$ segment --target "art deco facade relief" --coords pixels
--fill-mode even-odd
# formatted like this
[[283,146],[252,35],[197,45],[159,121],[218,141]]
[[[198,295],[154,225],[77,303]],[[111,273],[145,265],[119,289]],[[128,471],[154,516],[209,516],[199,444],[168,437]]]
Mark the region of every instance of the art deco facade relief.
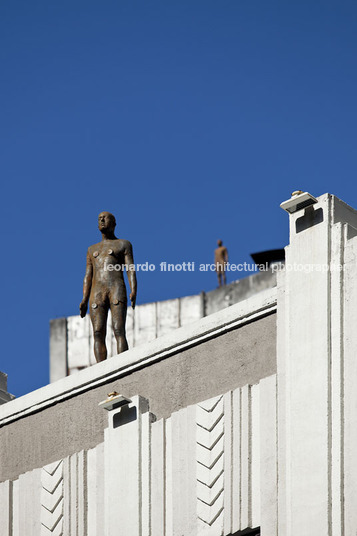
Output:
[[40,535],[99,536],[114,534],[126,534],[146,536],[213,535],[231,534],[239,530],[260,525],[260,493],[276,479],[276,467],[271,463],[269,472],[266,468],[261,482],[261,446],[271,444],[273,451],[264,455],[270,459],[276,459],[273,443],[269,443],[270,434],[275,431],[276,417],[274,407],[269,403],[276,398],[276,377],[271,377],[256,385],[244,387],[174,413],[170,418],[157,421],[149,411],[147,401],[137,396],[127,405],[108,412],[109,426],[105,433],[105,441],[93,449],[83,451],[25,474],[13,481],[0,484],[1,504],[7,523],[0,528],[0,536],[36,536]]

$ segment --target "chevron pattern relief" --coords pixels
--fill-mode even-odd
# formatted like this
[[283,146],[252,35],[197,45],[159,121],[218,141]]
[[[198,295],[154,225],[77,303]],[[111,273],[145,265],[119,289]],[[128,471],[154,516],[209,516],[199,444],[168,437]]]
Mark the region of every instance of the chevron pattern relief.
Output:
[[223,396],[220,396],[196,405],[196,430],[197,488],[197,512],[200,528],[200,533],[204,534],[221,535],[223,528],[224,492],[224,411]]
[[41,491],[41,536],[63,536],[63,462],[62,460],[43,467],[41,477],[42,490]]

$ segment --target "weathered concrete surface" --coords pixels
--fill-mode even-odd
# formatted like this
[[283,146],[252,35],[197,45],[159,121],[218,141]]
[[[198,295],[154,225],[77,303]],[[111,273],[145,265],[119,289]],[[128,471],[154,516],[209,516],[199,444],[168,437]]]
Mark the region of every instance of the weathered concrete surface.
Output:
[[106,412],[98,407],[98,403],[106,398],[108,392],[115,390],[129,397],[139,394],[150,401],[150,410],[158,419],[169,416],[180,409],[244,385],[253,384],[276,372],[276,314],[271,314],[220,335],[173,355],[168,358],[126,375],[119,380],[97,387],[4,426],[0,430],[0,481],[14,478],[27,471],[65,457],[81,450],[94,447],[103,441],[107,420]]
[[1,389],[5,391],[7,390],[7,375],[5,373],[1,372],[0,373],[0,389]]
[[205,316],[213,313],[246,299],[255,294],[263,290],[276,286],[276,273],[274,273],[270,270],[266,271],[262,271],[229,284],[211,291],[204,293],[204,310]]
[[[128,343],[130,348],[139,346],[173,331],[181,326],[187,325],[194,321],[245,300],[262,291],[276,286],[276,274],[270,270],[254,274],[217,289],[197,295],[138,305],[134,313],[129,307],[126,325]],[[75,316],[50,320],[50,381],[53,382],[70,374],[74,374],[85,367],[95,363],[93,349],[92,328],[88,314],[85,319]],[[115,340],[112,331],[111,320],[109,314],[106,341],[109,357],[117,353]]]
[[66,376],[68,372],[67,369],[67,359],[63,359],[63,355],[67,355],[67,318],[58,318],[50,321],[50,382],[56,381],[59,378]]

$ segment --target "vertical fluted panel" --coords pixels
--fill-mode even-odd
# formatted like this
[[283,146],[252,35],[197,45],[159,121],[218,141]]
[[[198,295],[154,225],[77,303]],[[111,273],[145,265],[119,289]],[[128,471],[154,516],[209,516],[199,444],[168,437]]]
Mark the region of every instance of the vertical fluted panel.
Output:
[[222,534],[223,528],[224,492],[224,413],[223,396],[220,396],[196,405],[196,437],[197,445],[196,449],[197,471],[197,512],[199,527],[200,534]]
[[63,462],[62,460],[43,467],[41,475],[41,482],[42,486],[41,495],[41,536],[61,536],[63,532]]

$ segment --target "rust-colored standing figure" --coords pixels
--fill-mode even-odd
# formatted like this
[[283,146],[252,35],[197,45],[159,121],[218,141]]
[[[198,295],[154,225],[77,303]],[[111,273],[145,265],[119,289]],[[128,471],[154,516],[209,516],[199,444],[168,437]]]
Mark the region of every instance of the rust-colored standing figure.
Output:
[[88,248],[86,271],[83,287],[83,299],[80,305],[80,314],[83,319],[87,312],[89,302],[91,319],[94,335],[94,351],[97,362],[107,359],[107,349],[105,344],[108,310],[111,310],[114,334],[117,342],[117,352],[121,353],[128,349],[125,331],[125,324],[127,308],[127,296],[123,273],[125,264],[131,291],[130,298],[132,307],[135,308],[137,286],[132,247],[129,241],[117,238],[114,233],[116,222],[114,215],[108,212],[101,212],[98,218],[98,226],[102,236],[102,241]]
[[226,276],[225,272],[226,268],[226,265],[228,261],[228,253],[227,249],[223,244],[222,240],[218,240],[217,243],[218,247],[215,251],[215,269],[217,274],[219,287],[222,287],[222,280],[224,285],[226,285]]

